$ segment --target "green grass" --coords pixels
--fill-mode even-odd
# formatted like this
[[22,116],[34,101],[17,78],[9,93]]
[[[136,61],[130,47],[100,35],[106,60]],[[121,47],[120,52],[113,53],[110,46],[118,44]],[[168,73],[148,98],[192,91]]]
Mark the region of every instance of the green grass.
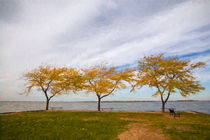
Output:
[[[183,139],[200,139],[198,140],[206,139],[210,139],[210,115],[206,114],[201,114],[181,113],[181,118],[168,118],[168,113],[149,113],[115,112],[68,112],[52,111],[41,111],[37,112],[26,112],[14,114],[4,114],[0,115],[0,140],[9,139],[55,139],[92,140],[109,140],[117,139],[117,136],[122,132],[128,129],[127,125],[134,122],[139,123],[147,124],[146,127],[151,130],[160,129],[163,133],[168,139],[175,139],[179,140]],[[126,118],[141,119],[141,121],[137,121],[133,120],[127,121],[119,118]]]

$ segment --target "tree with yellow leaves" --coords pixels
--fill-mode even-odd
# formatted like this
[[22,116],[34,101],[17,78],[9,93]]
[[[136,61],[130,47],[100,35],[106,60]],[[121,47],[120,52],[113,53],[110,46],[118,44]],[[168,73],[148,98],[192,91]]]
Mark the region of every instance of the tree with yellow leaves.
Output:
[[59,95],[63,93],[67,93],[70,89],[71,90],[74,92],[75,92],[82,89],[82,83],[84,83],[82,79],[82,76],[79,70],[73,69],[74,68],[69,69],[65,67],[61,67],[43,66],[39,66],[39,67],[34,69],[31,71],[24,74],[24,77],[27,82],[26,86],[27,92],[25,93],[30,93],[32,88],[36,88],[38,90],[43,92],[46,98],[46,110],[48,110],[50,101],[55,95]]
[[164,113],[165,109],[165,105],[168,100],[170,95],[173,93],[180,92],[181,95],[185,97],[191,94],[195,94],[200,91],[204,89],[195,78],[193,75],[193,70],[200,67],[204,65],[204,63],[202,62],[198,62],[194,64],[189,61],[185,60],[181,60],[176,57],[164,57],[161,53],[161,55],[154,56],[154,55],[144,57],[143,60],[138,62],[138,72],[136,82],[134,86],[133,87],[133,91],[135,87],[141,87],[145,85],[147,85],[152,88],[154,88],[153,87],[157,89],[156,93],[152,95],[155,96],[160,95],[162,103],[162,110]]
[[133,80],[132,78],[134,74],[133,73],[134,70],[130,70],[128,69],[120,71],[115,70],[115,68],[114,67],[108,68],[104,66],[94,66],[96,67],[91,67],[93,68],[83,70],[84,72],[86,83],[87,83],[85,88],[87,91],[87,93],[95,93],[98,99],[98,111],[100,111],[101,99],[114,93],[115,90],[118,89],[126,88],[127,87],[125,83],[126,80],[126,82],[130,82]]

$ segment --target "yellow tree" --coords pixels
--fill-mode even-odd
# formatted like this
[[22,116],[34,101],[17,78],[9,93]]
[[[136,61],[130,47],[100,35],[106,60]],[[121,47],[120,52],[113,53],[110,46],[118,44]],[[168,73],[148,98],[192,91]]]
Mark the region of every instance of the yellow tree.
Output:
[[193,70],[200,67],[204,65],[204,63],[202,62],[194,63],[194,64],[189,61],[185,60],[181,60],[176,57],[164,57],[161,53],[161,55],[154,56],[154,55],[144,57],[143,60],[138,62],[138,72],[137,76],[136,83],[133,87],[133,91],[135,87],[141,87],[145,85],[147,85],[152,88],[156,88],[158,90],[152,95],[155,96],[160,95],[162,103],[162,110],[164,113],[165,109],[165,105],[168,100],[170,95],[173,93],[179,92],[181,95],[185,97],[191,94],[195,94],[200,91],[204,89],[195,78],[193,75]]
[[69,69],[65,67],[61,67],[43,66],[39,66],[39,67],[34,69],[31,71],[24,74],[24,77],[27,82],[26,85],[27,92],[25,93],[30,93],[32,88],[36,88],[38,90],[43,92],[46,98],[46,110],[48,110],[50,101],[54,96],[59,94],[66,93],[70,90],[71,90],[74,92],[75,92],[81,89],[82,77],[79,71],[80,70],[73,69]]
[[114,93],[115,90],[118,89],[126,88],[127,84],[126,86],[125,81],[127,82],[131,82],[134,75],[133,72],[135,70],[130,70],[128,69],[120,71],[116,71],[114,67],[110,68],[109,68],[102,66],[94,66],[96,67],[91,67],[93,68],[83,70],[84,72],[85,77],[86,81],[86,87],[87,93],[95,93],[98,99],[98,111],[100,111],[101,99]]

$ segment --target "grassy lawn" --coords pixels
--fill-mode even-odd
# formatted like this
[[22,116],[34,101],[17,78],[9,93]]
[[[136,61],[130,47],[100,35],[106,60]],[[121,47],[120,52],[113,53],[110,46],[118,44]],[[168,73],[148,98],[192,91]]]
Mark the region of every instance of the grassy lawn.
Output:
[[79,140],[83,139],[88,140],[109,140],[118,139],[118,135],[123,132],[129,130],[129,124],[139,124],[145,127],[151,132],[158,130],[164,135],[166,139],[178,139],[176,140],[197,139],[201,140],[204,139],[210,139],[210,115],[197,113],[199,114],[185,113],[181,111],[181,117],[174,119],[167,114],[169,113],[152,113],[118,112],[73,112],[51,111],[41,111],[37,112],[27,112],[12,114],[0,114],[0,140],[9,139],[68,139]]

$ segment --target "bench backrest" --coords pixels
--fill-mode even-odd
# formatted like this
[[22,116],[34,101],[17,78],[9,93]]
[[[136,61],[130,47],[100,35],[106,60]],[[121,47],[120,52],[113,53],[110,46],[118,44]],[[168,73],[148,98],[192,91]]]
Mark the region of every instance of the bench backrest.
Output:
[[175,113],[174,109],[171,108],[169,109],[170,113]]

